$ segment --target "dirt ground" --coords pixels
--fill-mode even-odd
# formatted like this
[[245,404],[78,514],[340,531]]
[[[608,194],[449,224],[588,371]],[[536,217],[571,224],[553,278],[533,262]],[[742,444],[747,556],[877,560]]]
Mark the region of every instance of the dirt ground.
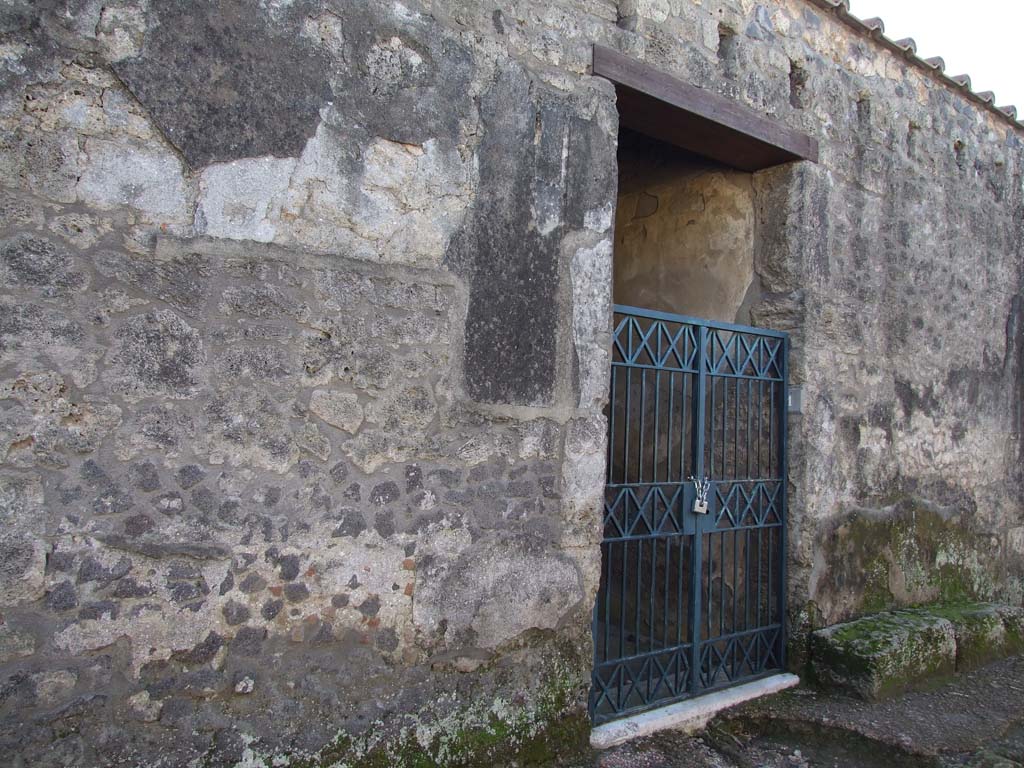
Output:
[[573,768],[764,768],[1024,768],[1024,657],[1013,657],[958,676],[943,685],[873,704],[802,687],[722,713],[703,733],[692,737],[670,732],[640,740],[603,752],[595,752],[583,761],[565,763]]

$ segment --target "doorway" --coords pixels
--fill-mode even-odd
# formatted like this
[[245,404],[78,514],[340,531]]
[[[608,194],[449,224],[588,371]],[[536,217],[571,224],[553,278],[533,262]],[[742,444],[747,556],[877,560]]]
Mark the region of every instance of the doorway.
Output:
[[595,725],[773,674],[785,667],[786,432],[787,334],[749,326],[749,307],[755,296],[752,175],[623,128],[619,148],[620,183],[614,252],[614,314],[601,580],[593,618],[595,658],[589,710]]

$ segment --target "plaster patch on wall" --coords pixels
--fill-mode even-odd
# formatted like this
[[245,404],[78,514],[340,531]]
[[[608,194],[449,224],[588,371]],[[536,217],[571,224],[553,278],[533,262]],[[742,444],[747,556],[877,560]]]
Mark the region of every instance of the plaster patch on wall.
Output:
[[281,159],[266,157],[245,159],[206,167],[200,178],[198,209],[196,213],[196,229],[198,233],[217,237],[271,243],[276,235],[281,206],[297,161],[293,158]]
[[423,580],[417,582],[417,596],[413,607],[414,625],[428,638],[434,638],[448,645],[468,642],[484,649],[493,649],[532,628],[554,629],[565,614],[583,598],[579,574],[573,562],[563,555],[552,553],[539,554],[522,548],[518,542],[508,542],[499,547],[473,548],[465,557],[449,561],[439,568],[425,570]]
[[294,170],[275,241],[283,243],[294,242],[320,250],[339,252],[367,260],[428,266],[439,266],[452,235],[458,229],[472,200],[475,183],[475,160],[463,160],[456,150],[432,139],[419,146],[377,139],[362,147],[353,147],[348,139],[323,123],[307,144]]
[[80,201],[105,209],[128,206],[146,214],[152,221],[185,224],[191,218],[188,201],[188,193],[181,162],[174,153],[150,144],[145,145],[124,141],[109,141],[98,139],[90,139],[85,142],[85,160],[76,190]]
[[603,239],[594,246],[577,248],[573,254],[571,264],[571,276],[573,296],[573,336],[579,367],[579,394],[578,407],[582,409],[599,409],[607,399],[610,360],[609,341],[609,320],[611,308],[612,244],[611,239]]

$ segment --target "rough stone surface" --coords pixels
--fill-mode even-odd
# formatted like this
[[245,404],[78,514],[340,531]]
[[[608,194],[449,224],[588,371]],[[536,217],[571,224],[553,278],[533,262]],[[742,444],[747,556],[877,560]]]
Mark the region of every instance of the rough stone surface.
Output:
[[954,625],[947,619],[921,612],[899,612],[877,614],[816,631],[811,636],[811,666],[815,680],[822,685],[844,689],[871,701],[895,695],[915,686],[928,684],[929,679],[952,674],[956,667],[957,642]]
[[[16,765],[85,765],[438,764],[536,755],[585,733],[592,601],[599,581],[618,131],[614,88],[587,73],[594,42],[613,47],[821,139],[822,163],[773,169],[743,180],[739,221],[754,239],[743,317],[793,334],[792,379],[805,387],[805,413],[791,417],[791,598],[794,647],[810,629],[885,607],[959,597],[1021,604],[1024,550],[1021,498],[1021,139],[1012,129],[805,2],[559,0],[494,6],[457,0],[273,1],[11,0],[0,11],[0,669],[13,697],[0,702],[0,746]],[[1022,637],[1020,622],[1003,621],[1007,639]]]
[[353,393],[344,393],[316,390],[311,394],[310,405],[310,411],[331,425],[355,435],[363,421],[363,409],[358,402],[358,396]]
[[957,643],[956,661],[957,671],[965,671],[1022,651],[1019,629],[1024,612],[1021,608],[995,604],[969,604],[934,606],[923,610],[930,614],[947,618],[953,625]]
[[811,636],[811,672],[816,682],[823,685],[851,691],[867,699],[886,698],[912,688],[934,684],[935,680],[953,671],[964,672],[1021,651],[1020,626],[1023,609],[997,604],[964,603],[939,605],[878,614],[816,631]]
[[79,199],[100,208],[132,207],[159,223],[179,223],[188,219],[185,182],[179,160],[171,151],[160,148],[153,149],[140,145],[91,139],[86,142],[85,152],[89,159],[79,179],[76,189]]
[[5,663],[26,656],[30,656],[35,652],[36,642],[33,636],[28,633],[5,626],[0,628],[0,663]]
[[255,158],[208,166],[200,177],[200,192],[196,214],[196,228],[198,232],[214,237],[270,242],[274,240],[277,230],[275,220],[279,218],[283,198],[296,165],[295,158]]
[[268,155],[284,157],[297,155],[317,125],[319,110],[330,96],[325,79],[327,64],[310,43],[295,35],[304,4],[282,4],[274,19],[255,13],[248,3],[232,0],[217,6],[181,4],[155,4],[149,9],[144,38],[136,56],[118,56],[114,68],[166,136],[179,149],[194,169],[216,162]]

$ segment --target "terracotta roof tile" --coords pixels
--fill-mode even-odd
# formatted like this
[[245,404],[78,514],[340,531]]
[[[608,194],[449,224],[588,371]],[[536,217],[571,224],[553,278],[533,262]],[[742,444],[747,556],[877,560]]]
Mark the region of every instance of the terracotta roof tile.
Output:
[[908,53],[913,54],[917,54],[917,45],[914,39],[908,37],[893,42],[893,45]]
[[883,20],[878,17],[874,17],[863,20],[862,24],[874,33],[878,35],[884,35],[885,28]]

